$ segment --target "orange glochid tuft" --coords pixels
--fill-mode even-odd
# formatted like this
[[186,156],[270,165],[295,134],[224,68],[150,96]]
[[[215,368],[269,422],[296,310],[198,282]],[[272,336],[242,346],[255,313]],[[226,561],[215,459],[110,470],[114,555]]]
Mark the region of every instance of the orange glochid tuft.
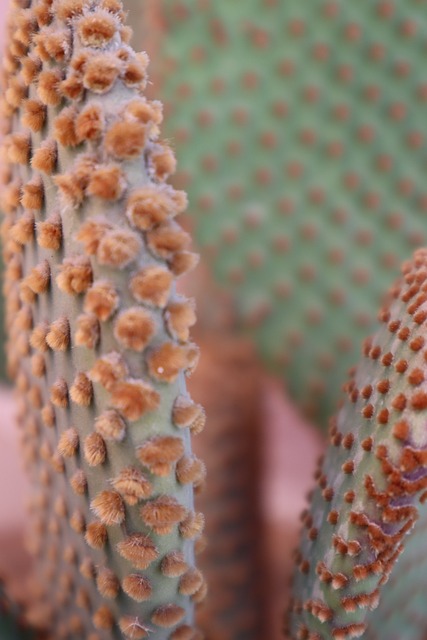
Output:
[[45,105],[55,107],[59,105],[61,101],[60,89],[61,77],[61,71],[57,69],[42,70],[38,76],[37,93],[40,99]]
[[105,389],[110,390],[115,383],[126,378],[129,372],[126,362],[119,352],[112,352],[100,357],[95,363],[90,371],[90,376],[93,382],[100,383]]
[[195,457],[183,456],[178,462],[176,468],[176,476],[178,481],[182,484],[192,483],[196,487],[200,486],[204,482],[206,475],[206,468],[203,462],[199,459]]
[[118,412],[112,409],[113,410],[107,410],[97,417],[94,425],[96,432],[100,434],[105,440],[110,440],[118,442],[122,441],[126,433],[126,424]]
[[105,200],[110,200],[114,201],[119,199],[122,195],[126,187],[126,183],[124,175],[120,167],[115,165],[101,165],[94,170],[90,176],[87,192],[90,195],[98,197]]
[[102,630],[108,630],[112,629],[115,622],[114,616],[110,608],[105,605],[101,605],[93,615],[92,618],[93,623],[96,628]]
[[152,623],[164,628],[169,628],[174,626],[180,622],[186,614],[185,609],[174,604],[170,604],[168,605],[164,605],[156,609],[152,615],[151,618]]
[[67,457],[72,457],[77,453],[79,445],[79,436],[77,430],[74,428],[70,428],[63,432],[60,437],[58,443],[57,449],[60,455]]
[[202,586],[204,582],[203,576],[199,570],[193,567],[188,570],[181,578],[179,582],[179,586],[178,590],[181,595],[189,596],[193,596]]
[[104,138],[104,143],[106,152],[115,158],[121,160],[128,160],[136,158],[142,154],[146,141],[146,127],[142,124],[138,122],[120,121],[112,125],[108,130]]
[[205,414],[201,405],[195,404],[190,397],[182,396],[178,396],[174,404],[172,415],[172,419],[175,425],[180,428],[190,428],[194,434],[200,433],[203,429],[205,421]]
[[24,185],[22,189],[22,193],[21,202],[23,207],[27,209],[34,210],[39,210],[43,207],[44,193],[43,182],[39,176],[37,176],[31,180]]
[[38,222],[36,226],[37,230],[37,243],[43,248],[58,251],[62,244],[62,223],[60,215],[57,213],[53,213],[46,221]]
[[182,439],[178,437],[168,436],[157,436],[147,441],[137,449],[137,455],[142,464],[148,468],[152,473],[161,477],[165,477],[171,473],[173,465],[184,455],[184,445]]
[[157,144],[153,146],[150,156],[150,160],[154,177],[159,181],[163,181],[176,172],[176,158],[171,148],[166,145]]
[[60,317],[51,324],[45,337],[46,344],[53,350],[58,351],[65,351],[69,347],[70,341],[70,328],[68,319],[65,317]]
[[119,410],[128,419],[132,421],[136,421],[146,413],[157,409],[160,401],[160,396],[156,390],[142,380],[130,379],[116,383],[112,388],[111,393],[111,406]]
[[28,99],[23,103],[23,112],[21,120],[23,126],[29,128],[34,133],[40,132],[44,125],[46,118],[46,106],[40,100]]
[[84,346],[89,349],[94,349],[99,342],[100,332],[99,322],[97,318],[94,314],[87,313],[85,314],[81,314],[77,319],[77,324],[74,338],[76,346]]
[[87,291],[84,302],[84,309],[87,313],[94,314],[98,320],[103,322],[108,320],[118,308],[119,304],[119,296],[113,284],[106,280],[96,280],[93,284]]
[[104,524],[108,526],[116,524],[121,524],[125,518],[125,508],[121,495],[115,491],[102,491],[91,501],[91,509],[100,521]]
[[117,228],[106,231],[100,239],[96,254],[99,264],[114,267],[123,268],[127,266],[136,259],[142,247],[142,242],[135,232],[123,229]]
[[166,305],[170,295],[173,281],[173,276],[170,271],[163,267],[156,265],[153,265],[140,269],[132,278],[130,284],[130,290],[135,299],[140,302],[162,308]]
[[151,314],[143,309],[138,307],[132,307],[121,313],[116,320],[114,327],[114,334],[117,341],[125,348],[134,350],[139,352],[143,351],[155,333],[155,324]]
[[86,460],[90,466],[97,466],[104,463],[106,459],[107,453],[106,446],[104,440],[100,434],[95,432],[87,436],[84,441],[84,455]]
[[150,353],[147,359],[149,372],[152,377],[159,381],[171,383],[175,381],[181,370],[191,371],[195,368],[198,358],[198,350],[195,345],[183,346],[177,345],[171,342],[166,342],[158,348]]
[[80,19],[77,24],[77,33],[83,45],[87,47],[94,47],[99,48],[103,47],[109,43],[117,31],[117,22],[112,15],[105,11],[98,11],[91,14],[87,14]]
[[87,482],[86,477],[82,469],[78,469],[73,475],[70,480],[70,483],[73,490],[77,495],[84,495],[86,491],[87,487]]
[[59,143],[64,146],[69,146],[73,147],[77,145],[79,141],[77,137],[75,127],[77,112],[75,106],[71,106],[63,109],[61,112],[55,119],[53,125],[53,138]]
[[162,574],[168,577],[180,577],[186,573],[188,569],[188,566],[185,560],[183,553],[178,551],[173,551],[164,556],[160,566]]
[[85,66],[83,76],[83,84],[86,89],[98,94],[103,94],[110,90],[118,77],[121,70],[121,62],[114,54],[108,53],[101,53],[90,56]]
[[120,584],[119,580],[113,571],[107,568],[102,568],[97,575],[96,582],[98,590],[103,597],[107,598],[112,599],[116,598],[119,592],[120,588]]
[[134,506],[141,500],[148,498],[152,493],[153,489],[152,485],[136,467],[127,467],[120,472],[112,481],[113,486],[121,495],[127,504]]
[[93,388],[92,383],[86,374],[82,372],[78,372],[76,376],[70,389],[70,396],[73,402],[80,406],[85,407],[89,406],[91,404],[93,397]]
[[68,408],[68,386],[65,380],[61,378],[56,381],[51,387],[50,393],[52,402],[56,407],[61,408]]
[[92,522],[87,526],[85,535],[85,539],[87,543],[91,548],[96,549],[101,549],[105,546],[107,539],[107,531],[105,525],[99,522]]
[[183,538],[188,539],[193,539],[201,535],[203,531],[205,523],[204,516],[202,513],[189,512],[186,518],[180,523],[179,528],[180,533]]
[[159,497],[154,500],[148,502],[141,508],[140,513],[144,523],[154,531],[157,535],[166,535],[172,532],[175,525],[183,521],[188,514],[188,510],[174,498],[170,496],[165,495]]
[[142,575],[138,574],[129,574],[124,578],[122,582],[122,586],[123,590],[129,597],[138,602],[142,602],[150,599],[152,592],[152,588],[151,584],[147,578]]
[[96,217],[88,220],[82,224],[77,234],[77,240],[83,244],[85,249],[85,252],[90,255],[96,255],[101,240],[107,231],[112,230],[112,224],[102,217]]
[[131,565],[138,569],[145,569],[149,567],[151,563],[155,561],[158,557],[159,553],[155,545],[149,537],[140,533],[133,533],[117,544],[117,549],[120,555],[131,563]]
[[137,228],[141,230],[146,231],[150,229],[155,225],[165,222],[168,218],[172,218],[184,211],[187,205],[187,197],[184,191],[176,191],[170,187],[158,186],[147,186],[136,190],[131,193],[128,199],[126,207],[126,213],[131,223]]
[[92,279],[93,275],[90,260],[85,256],[76,256],[65,259],[60,266],[60,272],[56,279],[56,283],[61,291],[68,294],[73,295],[84,293],[89,288],[92,283]]
[[196,323],[196,317],[194,300],[178,300],[169,303],[165,311],[165,317],[166,325],[171,336],[181,342],[184,342],[188,341],[190,333],[189,329]]
[[91,141],[96,140],[102,135],[105,127],[105,120],[103,111],[101,105],[95,104],[89,104],[81,111],[76,120],[75,127],[76,135],[78,142],[89,140]]
[[148,637],[151,631],[144,624],[142,620],[135,616],[126,615],[120,618],[118,623],[120,630],[127,639],[132,640],[139,640]]

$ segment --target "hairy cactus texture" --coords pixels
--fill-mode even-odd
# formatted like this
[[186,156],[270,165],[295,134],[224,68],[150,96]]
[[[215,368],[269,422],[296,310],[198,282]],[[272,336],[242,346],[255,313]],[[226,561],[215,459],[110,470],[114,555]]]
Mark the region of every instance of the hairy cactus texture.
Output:
[[199,246],[211,262],[218,280],[233,296],[237,322],[250,329],[266,362],[283,377],[299,404],[325,423],[336,407],[339,387],[347,369],[355,363],[363,337],[373,330],[378,300],[398,275],[398,266],[426,241],[423,219],[427,201],[422,165],[425,151],[424,113],[427,90],[424,73],[424,10],[417,0],[399,3],[388,0],[349,3],[345,0],[241,0],[162,0],[152,5],[166,33],[154,67],[155,86],[168,108],[167,133],[177,147],[180,185],[189,186],[190,212]]
[[176,167],[171,149],[158,139],[162,113],[161,103],[144,98],[148,58],[127,45],[131,35],[120,0],[14,0],[8,29],[9,41],[4,60],[5,96],[2,105],[6,131],[4,154],[9,164],[4,172],[3,207],[7,214],[3,227],[6,280],[9,373],[16,379],[24,455],[33,483],[31,550],[36,554],[39,579],[38,599],[29,615],[34,624],[50,625],[56,639],[108,640],[115,638],[170,640],[197,640],[203,636],[193,627],[193,605],[203,600],[207,586],[193,559],[203,527],[203,516],[193,510],[193,487],[203,480],[204,466],[191,452],[190,433],[202,431],[204,411],[189,398],[183,376],[195,368],[198,350],[189,340],[189,329],[195,320],[193,304],[175,292],[175,279],[193,267],[198,259],[189,249],[190,238],[173,219],[186,208],[186,195],[164,182]]
[[423,640],[427,621],[424,604],[425,584],[425,542],[427,482],[427,439],[425,429],[427,410],[426,328],[427,314],[427,249],[416,251],[413,260],[404,264],[402,280],[391,289],[389,299],[379,314],[382,326],[375,336],[364,343],[364,357],[346,386],[347,398],[331,427],[331,442],[324,461],[316,474],[317,484],[310,509],[304,513],[301,545],[296,557],[297,567],[294,585],[294,596],[289,617],[290,635],[296,639],[324,640],[332,638],[338,640],[363,636],[374,640]]
[[219,336],[211,337],[209,342],[201,343],[202,355],[198,373],[189,383],[193,397],[206,408],[208,429],[195,444],[195,452],[208,462],[209,481],[205,489],[196,499],[196,504],[206,515],[206,534],[210,542],[200,559],[200,566],[209,583],[209,596],[199,611],[197,619],[200,627],[208,632],[209,640],[258,640],[271,637],[266,626],[270,622],[265,609],[265,597],[268,590],[261,521],[260,478],[262,431],[260,368],[251,346],[241,341],[225,340]]

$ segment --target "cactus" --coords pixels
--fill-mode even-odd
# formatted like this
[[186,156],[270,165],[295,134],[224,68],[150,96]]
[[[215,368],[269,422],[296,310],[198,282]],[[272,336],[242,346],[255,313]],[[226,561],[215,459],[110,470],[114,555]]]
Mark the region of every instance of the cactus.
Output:
[[181,184],[189,189],[191,219],[201,251],[209,258],[221,287],[232,293],[237,322],[251,331],[266,362],[283,377],[298,403],[323,423],[336,409],[340,383],[347,369],[355,363],[362,339],[373,329],[378,299],[391,284],[402,261],[425,242],[424,217],[426,202],[422,165],[425,150],[423,124],[426,89],[422,53],[424,13],[418,0],[400,4],[387,0],[350,3],[343,0],[286,0],[245,0],[241,2],[198,0],[162,0],[157,6],[166,33],[161,45],[152,37],[156,58],[154,87],[168,106],[167,134],[177,148]]
[[427,626],[424,603],[425,583],[425,531],[427,512],[424,503],[427,496],[427,444],[425,429],[427,405],[425,324],[427,320],[427,249],[416,251],[413,261],[403,265],[403,280],[392,287],[388,301],[380,312],[381,328],[363,347],[364,357],[345,387],[348,397],[331,426],[331,442],[324,461],[316,475],[318,485],[314,492],[310,509],[304,513],[301,545],[296,557],[297,569],[294,584],[294,596],[289,621],[292,638],[319,640],[332,638],[337,640],[358,637],[393,640],[421,640]]
[[0,637],[4,640],[43,640],[40,636],[28,628],[22,620],[22,612],[18,606],[11,601],[5,591],[2,581],[0,579]]
[[7,300],[8,366],[18,388],[19,418],[24,444],[24,457],[34,485],[31,546],[36,558],[41,589],[28,618],[35,624],[49,624],[56,639],[84,637],[88,640],[151,638],[155,640],[196,640],[202,636],[193,626],[193,605],[203,599],[206,589],[204,578],[193,562],[203,527],[203,516],[193,510],[193,488],[203,480],[204,466],[191,452],[190,434],[203,429],[203,410],[187,395],[183,375],[194,370],[198,350],[189,341],[189,328],[194,322],[193,304],[175,292],[175,279],[194,266],[198,258],[188,250],[190,238],[173,219],[186,208],[186,196],[165,182],[176,166],[170,147],[158,141],[162,112],[160,102],[145,100],[148,56],[135,53],[128,44],[132,32],[123,22],[122,0],[14,0],[8,29],[9,41],[4,60],[6,88],[1,110],[6,119],[4,153],[9,164],[3,175],[5,290]]

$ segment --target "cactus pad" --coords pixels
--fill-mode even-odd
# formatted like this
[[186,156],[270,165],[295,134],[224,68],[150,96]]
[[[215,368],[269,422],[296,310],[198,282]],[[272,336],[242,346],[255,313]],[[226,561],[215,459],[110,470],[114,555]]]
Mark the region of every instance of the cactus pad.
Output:
[[191,217],[200,248],[209,257],[218,281],[233,296],[237,321],[250,329],[266,362],[284,377],[295,398],[310,413],[325,419],[335,410],[340,381],[356,360],[363,337],[372,330],[379,298],[398,274],[398,266],[426,241],[424,220],[427,203],[423,168],[425,151],[424,114],[427,91],[424,69],[424,10],[417,0],[401,4],[387,0],[348,2],[344,0],[243,0],[162,0],[160,17],[166,30],[162,51],[157,57],[157,90],[168,105],[167,133],[177,149],[181,182],[189,191]]
[[189,329],[195,320],[193,304],[175,292],[175,279],[196,264],[196,256],[189,251],[190,238],[173,219],[186,208],[186,195],[165,182],[176,166],[172,150],[158,139],[162,114],[161,103],[144,98],[148,58],[127,45],[131,35],[119,0],[15,0],[9,26],[9,42],[4,61],[6,89],[1,111],[7,120],[4,153],[9,164],[4,173],[3,206],[8,215],[3,225],[6,281],[9,371],[16,381],[25,460],[35,488],[32,509],[33,530],[29,545],[37,557],[40,585],[39,599],[30,615],[33,621],[51,625],[56,638],[114,639],[195,640],[202,637],[193,625],[193,605],[202,600],[207,588],[193,558],[203,527],[203,516],[193,510],[193,486],[203,481],[204,465],[191,453],[190,434],[203,428],[203,411],[187,394],[183,376],[194,369],[198,349],[189,342]]
[[331,442],[324,461],[316,474],[317,484],[310,509],[304,513],[301,545],[296,557],[297,567],[290,621],[291,637],[300,640],[342,640],[361,636],[378,640],[422,640],[427,621],[423,602],[425,590],[425,541],[427,482],[427,440],[425,430],[427,410],[426,328],[427,314],[427,250],[419,250],[403,269],[403,280],[391,289],[389,300],[380,313],[382,326],[376,335],[363,345],[364,358],[346,386],[348,397],[331,426]]

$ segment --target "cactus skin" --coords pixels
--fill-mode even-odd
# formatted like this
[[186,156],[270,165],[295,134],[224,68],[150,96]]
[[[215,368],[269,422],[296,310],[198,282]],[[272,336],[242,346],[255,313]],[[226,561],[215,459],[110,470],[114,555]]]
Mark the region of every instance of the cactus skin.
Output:
[[5,55],[6,89],[2,110],[8,121],[4,152],[10,165],[4,176],[3,205],[8,217],[4,223],[9,370],[16,380],[25,460],[34,484],[31,548],[37,557],[40,585],[39,598],[29,615],[33,623],[51,624],[55,639],[84,637],[88,640],[149,637],[155,640],[197,640],[203,636],[193,627],[193,604],[203,599],[206,589],[203,577],[194,565],[195,546],[203,528],[203,517],[193,510],[193,485],[203,479],[204,465],[191,455],[190,434],[203,428],[203,411],[186,394],[183,374],[194,369],[198,351],[188,340],[189,327],[195,322],[192,303],[175,294],[175,278],[196,264],[196,258],[188,249],[189,238],[172,218],[186,207],[186,195],[164,184],[175,164],[171,151],[157,139],[162,105],[144,100],[147,56],[135,53],[127,44],[131,30],[124,25],[121,0],[16,0],[12,5],[8,48]]
[[418,1],[411,0],[404,5],[386,0],[350,3],[343,0],[286,0],[243,0],[239,2],[199,0],[162,0],[159,4],[166,33],[154,67],[155,87],[167,106],[167,134],[176,147],[181,185],[188,189],[192,222],[202,254],[209,256],[218,282],[233,295],[237,321],[249,327],[266,362],[284,378],[299,405],[325,424],[336,408],[340,384],[348,368],[355,363],[362,339],[374,329],[378,300],[398,274],[398,266],[425,242],[424,215],[426,200],[422,166],[425,149],[423,117],[426,92],[422,51],[424,14]]
[[[403,279],[391,289],[389,300],[380,312],[381,328],[373,338],[366,341],[363,348],[364,358],[346,387],[348,397],[331,426],[331,442],[324,461],[316,475],[318,486],[314,492],[310,509],[304,513],[300,550],[297,554],[297,570],[294,583],[294,597],[289,621],[292,638],[316,640],[364,637],[378,640],[400,638],[415,640],[422,639],[426,621],[422,596],[425,592],[424,539],[427,513],[424,504],[427,493],[427,441],[425,431],[427,404],[426,336],[427,306],[427,250],[419,250],[403,269]],[[386,624],[391,611],[396,613]],[[404,616],[398,620],[402,608]]]
[[4,589],[4,585],[0,579],[0,637],[4,640],[43,640],[40,636],[24,625],[22,621],[22,613],[16,605],[10,601]]

